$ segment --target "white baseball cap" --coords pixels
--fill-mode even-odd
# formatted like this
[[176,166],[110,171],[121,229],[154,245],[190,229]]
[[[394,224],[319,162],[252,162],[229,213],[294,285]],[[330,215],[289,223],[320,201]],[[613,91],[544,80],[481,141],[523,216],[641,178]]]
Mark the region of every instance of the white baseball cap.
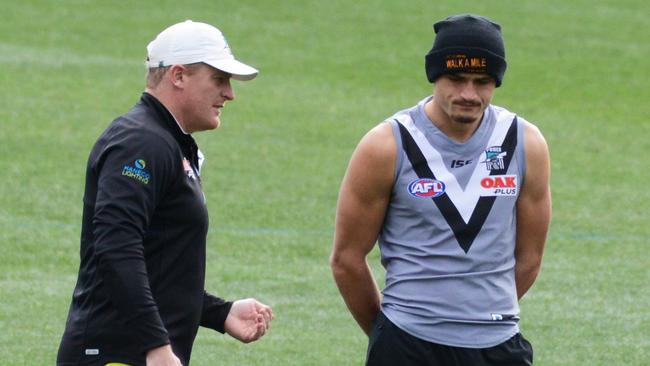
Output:
[[146,66],[150,68],[170,66],[176,64],[189,64],[202,62],[224,72],[231,74],[233,79],[242,80],[251,80],[257,76],[259,70],[236,60],[222,32],[214,26],[204,23],[188,20],[172,25],[164,30],[152,41],[148,44]]

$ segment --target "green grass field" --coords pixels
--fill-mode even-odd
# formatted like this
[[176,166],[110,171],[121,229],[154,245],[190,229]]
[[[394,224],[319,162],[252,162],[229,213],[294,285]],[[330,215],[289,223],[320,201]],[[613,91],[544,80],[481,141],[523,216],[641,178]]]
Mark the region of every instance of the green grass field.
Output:
[[[348,313],[331,278],[328,262],[338,187],[353,148],[367,130],[396,111],[411,106],[433,90],[424,77],[423,58],[433,39],[432,22],[454,13],[471,12],[490,16],[503,25],[509,65],[502,89],[498,89],[493,103],[508,107],[539,126],[549,142],[553,164],[554,215],[541,277],[522,302],[522,331],[535,347],[536,365],[650,365],[650,284],[649,224],[650,90],[649,4],[644,0],[504,1],[248,1],[69,1],[4,2],[0,26],[0,219],[0,365],[53,365],[76,277],[85,162],[94,140],[114,117],[130,109],[143,89],[145,45],[164,27],[189,18],[220,26],[238,58],[261,69],[261,75],[251,83],[235,82],[236,100],[225,107],[221,129],[195,136],[207,157],[203,177],[211,218],[207,290],[230,299],[254,296],[273,306],[277,317],[267,338],[246,346],[212,331],[201,330],[194,347],[192,365],[361,365],[367,341]],[[370,257],[379,282],[383,277],[376,251]]]

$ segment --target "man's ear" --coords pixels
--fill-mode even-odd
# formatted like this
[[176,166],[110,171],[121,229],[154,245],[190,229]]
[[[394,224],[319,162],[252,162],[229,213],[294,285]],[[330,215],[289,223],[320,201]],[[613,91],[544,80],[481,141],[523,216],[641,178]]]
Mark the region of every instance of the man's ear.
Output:
[[169,70],[167,76],[172,85],[176,87],[183,88],[186,74],[185,75],[186,68],[182,65],[172,65]]

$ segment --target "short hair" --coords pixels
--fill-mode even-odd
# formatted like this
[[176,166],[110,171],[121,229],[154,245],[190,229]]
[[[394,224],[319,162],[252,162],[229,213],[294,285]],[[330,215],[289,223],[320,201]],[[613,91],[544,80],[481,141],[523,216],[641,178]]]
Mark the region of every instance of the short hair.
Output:
[[[171,66],[165,66],[150,68],[148,68],[146,79],[146,87],[152,89],[158,86],[166,73],[171,67]],[[187,69],[188,74],[192,74],[201,67],[206,64],[200,62],[198,63],[186,64],[182,65]]]
[[146,78],[146,87],[152,89],[158,86],[168,69],[169,71],[170,66],[164,66],[162,67],[148,68],[148,72]]

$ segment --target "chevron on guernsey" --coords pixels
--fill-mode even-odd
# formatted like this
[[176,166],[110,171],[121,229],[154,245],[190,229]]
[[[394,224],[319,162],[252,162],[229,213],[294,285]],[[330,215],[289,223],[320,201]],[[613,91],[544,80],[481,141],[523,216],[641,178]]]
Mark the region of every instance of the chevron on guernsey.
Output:
[[408,190],[411,195],[415,197],[430,198],[434,198],[444,194],[446,185],[441,181],[433,179],[427,178],[421,178],[415,180],[408,185]]

